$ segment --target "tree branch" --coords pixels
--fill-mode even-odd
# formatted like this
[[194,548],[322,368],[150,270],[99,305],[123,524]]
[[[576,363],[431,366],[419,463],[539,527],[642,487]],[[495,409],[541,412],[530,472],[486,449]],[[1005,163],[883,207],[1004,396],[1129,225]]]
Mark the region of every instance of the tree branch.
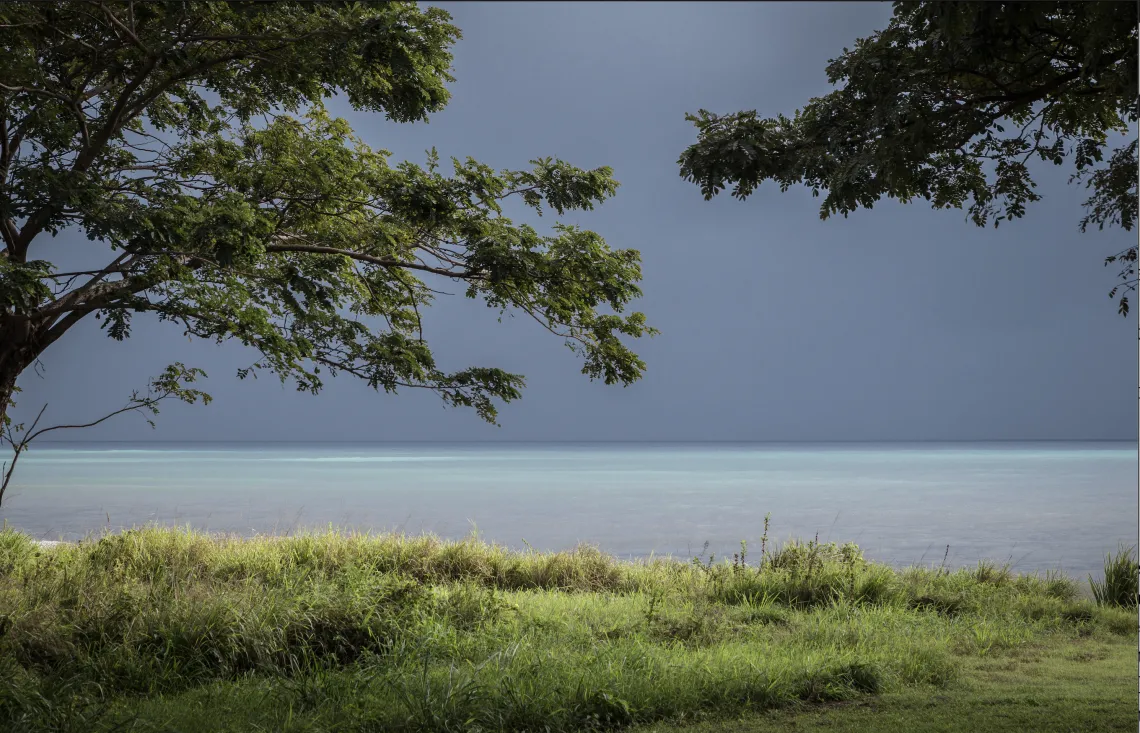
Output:
[[115,15],[103,2],[99,2],[99,7],[115,27],[128,37],[132,43],[145,53],[148,57],[153,56],[153,52],[142,42],[134,32],[119,19]]
[[[211,397],[199,391],[182,387],[179,382],[193,382],[197,376],[203,374],[200,370],[186,368],[179,363],[169,367],[161,377],[152,380],[146,397],[140,397],[137,391],[133,393],[125,406],[98,419],[86,423],[57,425],[35,430],[47,407],[47,403],[42,407],[30,427],[26,431],[19,427],[15,429],[25,433],[17,443],[13,430],[9,428],[4,438],[11,445],[14,453],[11,463],[4,463],[2,481],[0,485],[0,504],[8,487],[20,456],[36,438],[51,431],[67,429],[82,429],[96,426],[111,418],[124,413],[134,411],[150,410],[152,414],[157,414],[158,403],[171,397],[178,397],[189,402],[194,402],[200,398],[207,404]],[[154,423],[148,419],[153,428]]]
[[[4,463],[2,482],[0,482],[0,502],[1,502],[11,480],[14,470],[22,451],[26,449],[27,444],[32,439],[28,437],[23,438],[18,444],[15,442],[13,434],[10,429],[5,438],[13,447],[14,453],[11,464]],[[40,410],[28,431],[34,431],[42,416],[47,407],[46,403]]]
[[272,244],[266,246],[266,252],[303,252],[323,254],[341,255],[359,261],[390,268],[399,268],[423,271],[457,279],[470,280],[484,280],[485,276],[478,272],[449,270],[444,268],[440,268],[388,258],[378,257],[359,252],[318,245],[302,244]]

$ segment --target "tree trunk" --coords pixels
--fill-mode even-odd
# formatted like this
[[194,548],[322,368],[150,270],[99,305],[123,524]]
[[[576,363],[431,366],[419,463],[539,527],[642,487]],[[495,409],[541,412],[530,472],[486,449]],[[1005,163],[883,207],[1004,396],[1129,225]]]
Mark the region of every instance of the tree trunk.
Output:
[[[8,431],[9,412],[16,389],[16,382],[21,373],[34,362],[43,349],[40,340],[29,318],[25,315],[0,312],[0,429],[4,438],[15,438],[15,442],[19,444],[20,438]],[[4,470],[0,476],[0,502],[7,489],[19,455],[18,451],[5,463]],[[16,451],[16,445],[8,446]]]
[[10,406],[18,373],[14,372],[10,373],[0,373],[0,429],[2,429],[6,421],[9,406]]
[[29,318],[25,315],[0,313],[0,427],[4,424],[11,406],[17,379],[22,372],[35,361],[41,351],[36,333]]

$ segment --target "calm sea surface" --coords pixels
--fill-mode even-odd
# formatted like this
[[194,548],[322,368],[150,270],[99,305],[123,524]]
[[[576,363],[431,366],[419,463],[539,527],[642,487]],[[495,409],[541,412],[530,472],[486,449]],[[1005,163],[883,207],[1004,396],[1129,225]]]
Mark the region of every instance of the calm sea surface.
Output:
[[24,454],[0,514],[9,525],[44,539],[75,539],[94,532],[155,522],[239,533],[288,532],[332,524],[344,528],[435,533],[452,539],[469,535],[475,527],[482,537],[514,547],[565,549],[585,541],[621,557],[656,555],[693,556],[708,542],[707,553],[732,554],[743,538],[756,551],[765,513],[772,513],[771,536],[859,542],[871,557],[897,564],[940,563],[949,544],[949,565],[974,564],[980,557],[1012,562],[1023,572],[1055,567],[1077,576],[1099,570],[1104,552],[1137,538],[1137,448],[1135,443],[769,445],[765,444],[398,444],[372,445],[228,444],[89,444],[43,444]]

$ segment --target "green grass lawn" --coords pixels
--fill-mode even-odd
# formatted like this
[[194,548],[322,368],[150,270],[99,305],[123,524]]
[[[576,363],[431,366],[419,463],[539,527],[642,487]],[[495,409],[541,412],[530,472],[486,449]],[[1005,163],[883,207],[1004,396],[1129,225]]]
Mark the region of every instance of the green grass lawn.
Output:
[[371,537],[336,534],[245,540],[152,528],[45,551],[14,531],[0,531],[0,731],[566,731],[620,729],[671,731],[879,730],[890,731],[1103,731],[1136,729],[1136,611],[1094,604],[1069,578],[1016,576],[993,564],[951,572],[931,568],[898,570],[865,561],[856,547],[791,543],[753,563],[619,562],[588,548],[561,554],[514,553],[477,542],[444,543],[431,538]]
[[1021,649],[962,660],[960,678],[940,689],[913,687],[846,702],[803,706],[748,715],[733,719],[687,724],[655,724],[636,729],[636,733],[773,733],[783,731],[850,733],[906,733],[925,730],[932,733],[1015,732],[1058,733],[1132,731],[1137,729],[1137,711],[1132,703],[1137,697],[1137,680],[1129,673],[1137,653],[1132,643],[1076,638],[1029,645]]

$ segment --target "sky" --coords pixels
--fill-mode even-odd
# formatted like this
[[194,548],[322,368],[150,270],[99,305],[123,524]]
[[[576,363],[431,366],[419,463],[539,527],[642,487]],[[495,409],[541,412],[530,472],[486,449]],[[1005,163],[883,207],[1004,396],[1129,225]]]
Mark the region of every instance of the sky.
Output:
[[[501,427],[486,425],[471,410],[445,409],[430,392],[387,395],[340,376],[319,397],[297,392],[268,375],[242,383],[234,373],[256,357],[239,345],[189,342],[178,327],[136,317],[133,338],[121,343],[105,338],[95,321],[82,323],[44,353],[42,374],[21,377],[18,416],[48,404],[43,423],[92,420],[122,405],[127,396],[173,360],[205,369],[211,406],[165,405],[153,431],[139,415],[123,415],[92,430],[56,432],[63,440],[188,441],[817,441],[1137,439],[1137,333],[1135,317],[1121,318],[1106,295],[1116,273],[1102,259],[1137,240],[1128,232],[1079,233],[1084,190],[1066,185],[1068,169],[1038,168],[1040,200],[1024,218],[995,230],[975,228],[962,213],[886,201],[844,219],[819,220],[817,199],[801,188],[782,194],[769,183],[744,203],[725,195],[708,202],[678,174],[677,157],[696,138],[686,112],[755,109],[774,117],[829,91],[824,66],[858,38],[886,25],[891,7],[884,3],[607,3],[443,3],[465,35],[456,46],[452,103],[429,122],[399,125],[332,103],[367,143],[420,163],[433,145],[444,159],[469,155],[496,168],[526,168],[530,159],[552,155],[584,168],[609,165],[622,185],[616,196],[594,211],[561,218],[600,233],[611,246],[641,250],[645,296],[635,304],[662,333],[634,345],[649,366],[644,379],[627,388],[588,382],[574,353],[527,318],[504,319],[451,287],[425,317],[426,335],[443,367],[496,366],[527,375],[524,398],[500,409]],[[75,232],[62,232],[39,257],[84,261],[96,246]]]

